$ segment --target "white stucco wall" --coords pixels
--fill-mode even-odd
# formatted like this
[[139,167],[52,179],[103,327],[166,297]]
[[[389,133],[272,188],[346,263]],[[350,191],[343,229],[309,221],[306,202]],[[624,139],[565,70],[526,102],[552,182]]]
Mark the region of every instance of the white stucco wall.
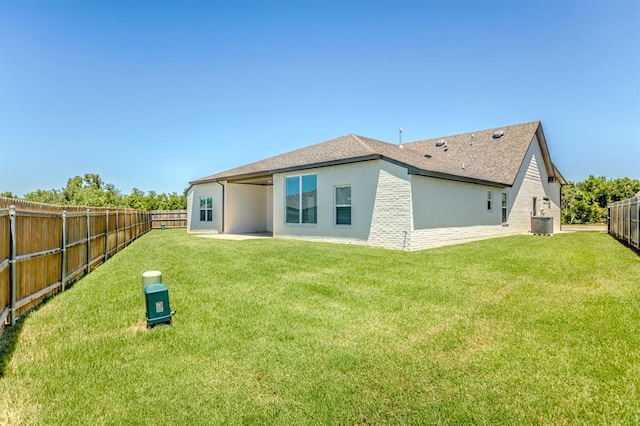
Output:
[[241,233],[264,232],[268,230],[268,195],[270,186],[258,185],[227,183],[225,191],[225,233]]
[[[369,236],[379,168],[383,162],[379,160],[305,170],[300,173],[291,173],[277,174],[273,176],[273,236],[280,237],[300,238],[323,241],[332,241],[365,244]],[[317,177],[317,224],[285,224],[285,178],[291,176],[296,176],[314,173]],[[351,185],[351,191],[352,203],[351,207],[352,225],[335,225],[334,200],[334,187],[343,185]]]
[[[222,187],[216,183],[206,183],[192,186],[187,194],[187,228],[188,232],[220,232],[222,225]],[[200,212],[199,207],[200,197],[213,197],[213,222],[200,221]]]
[[[501,195],[505,190],[500,188],[413,175],[412,180],[412,191],[414,226],[415,230],[449,227],[460,227],[484,225],[502,225],[501,208]],[[487,209],[488,191],[492,192],[492,210]]]
[[[318,241],[348,243],[398,249],[408,249],[410,245],[412,215],[411,206],[411,189],[410,178],[405,168],[380,160],[373,160],[364,162],[307,170],[304,174],[317,174],[318,206],[318,224],[285,224],[284,217],[285,206],[284,185],[286,176],[297,176],[295,173],[274,176],[273,203],[274,209],[273,232],[274,236]],[[350,184],[352,200],[352,224],[348,226],[334,224],[334,187]]]
[[[475,184],[418,176],[412,176],[413,215],[414,219],[411,235],[411,251],[460,243],[507,235],[512,231],[502,224],[502,193],[508,189]],[[488,191],[492,192],[492,208],[488,209]]]

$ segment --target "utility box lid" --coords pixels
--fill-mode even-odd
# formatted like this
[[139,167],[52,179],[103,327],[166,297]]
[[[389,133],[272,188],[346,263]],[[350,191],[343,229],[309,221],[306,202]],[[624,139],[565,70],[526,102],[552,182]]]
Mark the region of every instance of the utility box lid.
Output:
[[152,284],[145,287],[145,293],[148,294],[164,292],[168,292],[168,289],[166,285],[159,283],[155,283],[157,284]]

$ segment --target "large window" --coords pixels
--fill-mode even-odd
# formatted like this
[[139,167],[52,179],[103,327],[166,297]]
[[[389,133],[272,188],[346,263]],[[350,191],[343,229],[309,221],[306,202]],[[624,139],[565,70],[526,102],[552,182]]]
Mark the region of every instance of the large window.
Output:
[[285,222],[293,224],[317,224],[317,175],[304,175],[302,176],[294,176],[286,178],[286,214]]
[[502,193],[502,223],[507,223],[508,219],[507,210],[507,193]]
[[335,225],[351,225],[351,186],[336,186],[335,189]]
[[200,212],[200,221],[204,221],[211,222],[213,219],[213,197],[200,197],[200,206],[199,204]]

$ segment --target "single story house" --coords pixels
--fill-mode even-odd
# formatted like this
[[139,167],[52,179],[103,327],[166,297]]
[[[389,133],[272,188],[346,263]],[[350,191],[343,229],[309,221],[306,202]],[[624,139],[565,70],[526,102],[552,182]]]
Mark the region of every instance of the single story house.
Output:
[[560,230],[560,190],[565,181],[551,159],[541,123],[537,121],[445,137],[395,144],[351,134],[191,181],[187,192],[189,232],[245,233],[266,232],[278,237],[357,244],[405,250],[417,250],[483,239],[531,232],[531,216],[544,215],[552,217],[554,231]]

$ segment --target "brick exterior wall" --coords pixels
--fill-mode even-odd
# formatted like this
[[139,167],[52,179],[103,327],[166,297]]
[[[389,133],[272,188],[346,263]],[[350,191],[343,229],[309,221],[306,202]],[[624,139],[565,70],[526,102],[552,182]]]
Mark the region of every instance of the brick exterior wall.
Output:
[[386,169],[381,169],[379,173],[378,182],[370,232],[368,241],[368,245],[397,249],[411,249],[412,211],[411,183],[406,169],[396,166],[388,165]]

